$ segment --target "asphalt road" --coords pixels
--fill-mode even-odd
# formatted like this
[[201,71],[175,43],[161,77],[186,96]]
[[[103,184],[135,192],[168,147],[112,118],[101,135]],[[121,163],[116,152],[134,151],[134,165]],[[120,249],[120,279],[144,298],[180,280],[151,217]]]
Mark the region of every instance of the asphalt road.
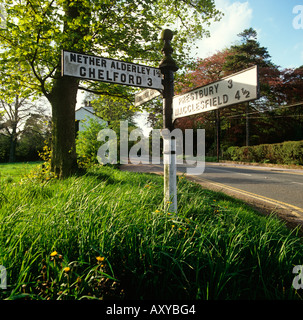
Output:
[[205,171],[201,176],[197,176],[196,179],[205,179],[222,184],[258,195],[300,208],[303,210],[303,171],[295,170],[291,170],[283,171],[279,169],[270,168],[247,167],[239,165],[235,167],[233,166],[213,164],[206,164]]

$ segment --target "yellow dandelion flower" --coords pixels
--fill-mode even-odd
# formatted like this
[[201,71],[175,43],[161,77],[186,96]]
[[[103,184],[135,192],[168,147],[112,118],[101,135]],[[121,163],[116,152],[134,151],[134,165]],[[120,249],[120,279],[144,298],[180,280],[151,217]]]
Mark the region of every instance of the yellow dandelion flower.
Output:
[[56,256],[58,254],[57,251],[53,251],[50,255],[52,257]]
[[70,267],[66,267],[62,270],[64,270],[64,272],[68,273],[70,271]]
[[96,261],[101,262],[105,260],[105,258],[100,256],[99,256],[95,258],[98,260]]
[[155,213],[159,213],[160,211],[159,210],[155,210]]

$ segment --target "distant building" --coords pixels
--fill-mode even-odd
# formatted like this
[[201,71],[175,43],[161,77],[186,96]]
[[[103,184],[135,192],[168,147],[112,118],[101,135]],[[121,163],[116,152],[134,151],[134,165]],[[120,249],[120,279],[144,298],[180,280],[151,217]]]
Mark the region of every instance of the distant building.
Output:
[[78,109],[77,109],[75,113],[76,113],[75,117],[76,121],[76,132],[81,131],[83,131],[85,128],[85,122],[84,120],[92,119],[96,119],[100,124],[106,124],[108,123],[101,118],[95,115],[95,113],[92,106],[90,102],[85,101],[85,106],[81,107]]

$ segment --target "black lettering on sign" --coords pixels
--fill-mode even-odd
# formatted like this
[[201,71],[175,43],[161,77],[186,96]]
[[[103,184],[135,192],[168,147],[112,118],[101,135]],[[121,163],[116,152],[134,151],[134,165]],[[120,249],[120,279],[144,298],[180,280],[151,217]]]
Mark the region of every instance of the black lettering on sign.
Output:
[[233,81],[232,80],[228,80],[228,87],[230,90],[233,86]]
[[78,55],[71,53],[70,54],[70,62],[76,62],[76,56]]
[[115,81],[118,79],[119,75],[119,73],[118,72],[114,72],[113,74],[114,80]]
[[98,79],[103,80],[104,80],[104,78],[103,74],[104,70],[100,69],[98,69]]
[[101,66],[106,68],[106,60],[104,59],[102,59],[101,64]]
[[228,103],[228,95],[224,94],[223,97],[223,102],[224,104]]
[[109,71],[106,71],[106,78],[108,81],[112,81],[114,79],[110,78]]
[[136,83],[137,85],[141,85],[142,84],[142,80],[141,76],[136,76]]
[[236,93],[235,98],[239,100],[240,100],[240,93],[239,89]]
[[126,64],[122,62],[121,64],[121,68],[124,72],[126,70],[127,66]]
[[86,71],[85,67],[80,67],[80,71],[79,69],[80,73],[80,76],[85,77],[86,75]]
[[89,78],[95,78],[95,69],[93,68],[89,68]]
[[244,96],[245,95],[246,98],[249,98],[250,96],[250,92],[244,88],[242,88],[242,92]]
[[129,83],[135,84],[134,83],[134,76],[133,75],[129,75]]
[[122,73],[121,76],[121,82],[124,83],[126,82],[126,74]]

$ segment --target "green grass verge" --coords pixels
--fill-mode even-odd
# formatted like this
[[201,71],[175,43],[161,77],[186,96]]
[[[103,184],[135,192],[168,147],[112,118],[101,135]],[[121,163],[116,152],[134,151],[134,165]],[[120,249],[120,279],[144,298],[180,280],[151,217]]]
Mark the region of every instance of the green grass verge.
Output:
[[178,214],[163,213],[163,177],[153,175],[125,172],[109,167],[89,169],[85,175],[72,177],[62,181],[54,180],[34,182],[30,179],[23,179],[18,182],[0,180],[0,264],[7,268],[7,290],[0,290],[1,299],[152,299],[301,299],[300,292],[292,288],[293,266],[303,264],[303,240],[293,231],[288,230],[283,223],[273,217],[264,217],[241,202],[221,194],[205,190],[181,177],[178,182]]
[[42,162],[33,162],[25,163],[21,162],[18,162],[14,163],[0,163],[0,181],[5,182],[11,183],[12,182],[20,181],[24,175],[28,174],[28,172],[39,164],[42,164]]

